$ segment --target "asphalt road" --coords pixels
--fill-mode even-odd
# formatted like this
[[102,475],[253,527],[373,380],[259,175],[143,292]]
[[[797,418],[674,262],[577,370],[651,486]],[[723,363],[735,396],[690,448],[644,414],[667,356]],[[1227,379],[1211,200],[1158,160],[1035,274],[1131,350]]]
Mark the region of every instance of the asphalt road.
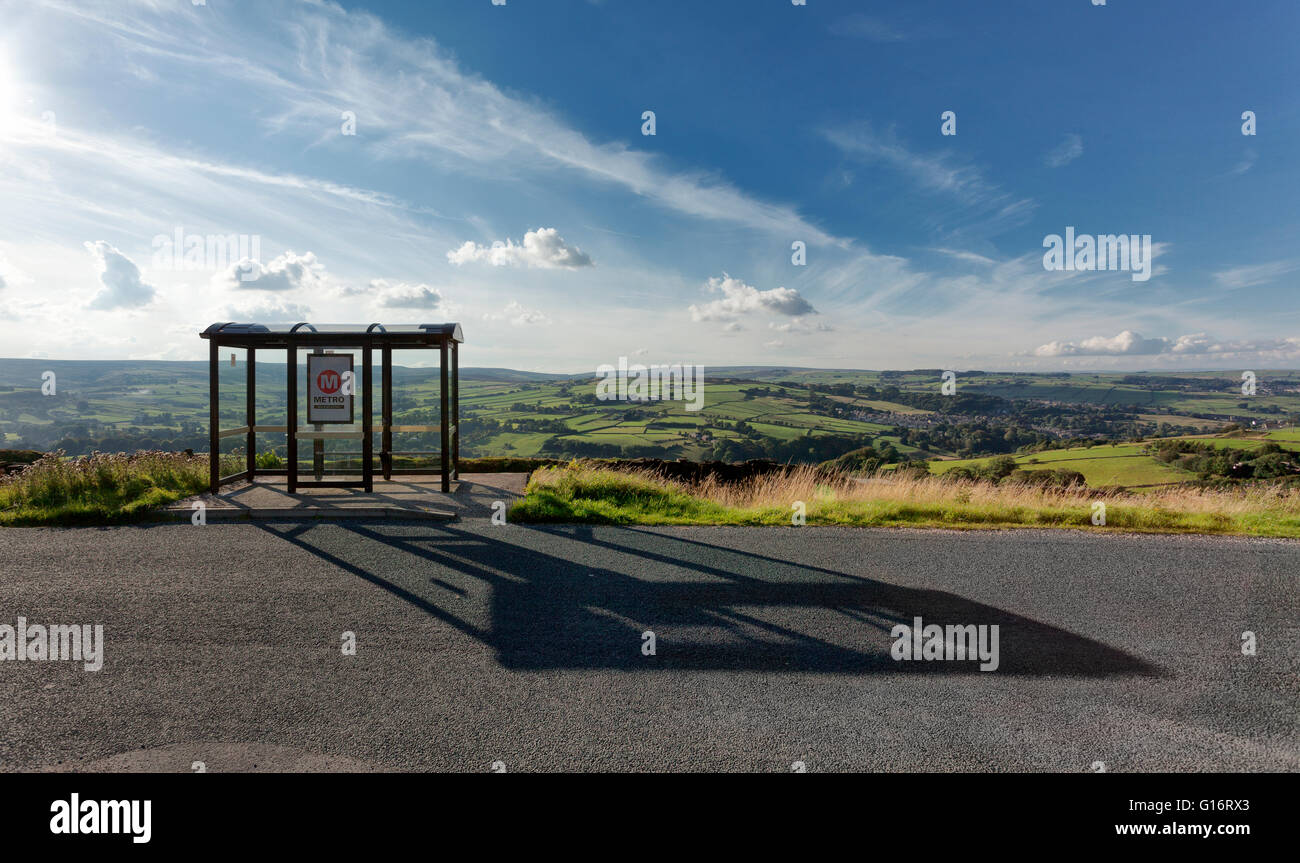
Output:
[[[190,524],[98,529],[0,531],[0,623],[102,623],[106,640],[103,670],[88,673],[76,662],[0,662],[0,769],[208,770],[351,769],[507,771],[684,770],[788,771],[799,761],[809,770],[1089,771],[1100,761],[1108,771],[1300,770],[1300,542],[1026,531],[969,533],[818,528],[622,528],[495,526],[477,517],[450,524]],[[890,658],[891,626],[919,615],[925,622],[1000,626],[1000,666],[986,673],[969,661],[898,662]],[[1256,633],[1257,656],[1240,652],[1245,630]],[[344,631],[356,633],[356,656],[341,651]],[[655,656],[642,653],[645,631],[655,633]]]

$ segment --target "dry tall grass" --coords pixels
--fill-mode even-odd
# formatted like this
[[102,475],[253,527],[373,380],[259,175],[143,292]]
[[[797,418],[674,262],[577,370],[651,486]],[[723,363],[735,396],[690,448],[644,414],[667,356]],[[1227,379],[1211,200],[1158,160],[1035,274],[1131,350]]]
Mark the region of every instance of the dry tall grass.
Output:
[[517,520],[661,524],[792,524],[792,512],[802,502],[807,524],[972,527],[1079,527],[1136,531],[1222,533],[1300,537],[1300,492],[1263,483],[1227,490],[1169,487],[1136,492],[1098,492],[1079,486],[1057,488],[1017,483],[944,479],[940,477],[884,474],[868,479],[826,475],[812,467],[798,467],[734,484],[709,479],[696,485],[666,479],[652,471],[616,471],[598,465],[575,462],[563,468],[540,469],[533,474],[527,497],[510,511]]
[[[1009,507],[1072,506],[1088,508],[1098,500],[1117,506],[1152,507],[1187,513],[1232,515],[1253,513],[1262,509],[1300,516],[1300,490],[1262,484],[1230,489],[1209,489],[1186,486],[1171,486],[1140,492],[1100,494],[1083,486],[1056,488],[1025,484],[943,479],[937,476],[891,476],[887,472],[875,478],[840,476],[829,479],[812,466],[797,466],[786,472],[775,472],[740,483],[728,484],[709,479],[695,487],[673,482],[681,491],[716,502],[724,506],[745,509],[790,506],[791,500],[836,502],[901,501],[919,505],[972,504]],[[668,482],[650,472],[640,472],[642,479],[653,482]]]

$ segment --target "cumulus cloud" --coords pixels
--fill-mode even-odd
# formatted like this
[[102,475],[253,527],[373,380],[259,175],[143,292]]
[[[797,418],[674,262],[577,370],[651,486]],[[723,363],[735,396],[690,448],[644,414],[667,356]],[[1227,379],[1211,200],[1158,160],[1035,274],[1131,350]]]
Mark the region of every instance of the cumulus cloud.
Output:
[[443,304],[443,296],[439,291],[424,284],[391,283],[383,279],[369,281],[369,292],[379,306],[387,308],[436,310]]
[[1146,356],[1166,354],[1179,355],[1202,355],[1293,352],[1300,348],[1300,338],[1270,339],[1254,342],[1235,342],[1218,340],[1204,333],[1186,334],[1173,339],[1159,337],[1147,338],[1136,332],[1126,330],[1113,337],[1098,336],[1076,341],[1054,341],[1040,346],[1033,351],[1034,355],[1040,357],[1129,356]]
[[1066,135],[1062,143],[1047,153],[1044,157],[1044,163],[1048,166],[1054,168],[1062,167],[1080,157],[1084,151],[1082,139],[1080,135],[1072,133]]
[[709,292],[722,294],[721,298],[701,305],[691,305],[689,309],[693,321],[698,322],[712,321],[735,322],[739,317],[758,312],[763,312],[791,317],[798,317],[809,314],[817,314],[816,309],[794,289],[782,287],[766,290],[760,290],[724,273],[722,278],[710,278],[706,286]]
[[487,263],[499,267],[556,268],[572,269],[593,266],[593,260],[578,248],[568,245],[555,228],[541,228],[525,233],[522,245],[515,245],[511,239],[494,242],[490,247],[467,241],[460,247],[447,253],[447,259],[453,264],[459,266],[469,263]]
[[85,242],[84,246],[97,262],[102,288],[91,301],[88,308],[102,310],[139,307],[146,305],[154,298],[155,289],[142,281],[137,265],[116,248],[104,241]]
[[1169,352],[1176,354],[1230,354],[1253,353],[1294,352],[1300,344],[1300,339],[1292,338],[1279,338],[1248,342],[1219,341],[1203,333],[1180,336],[1172,342]]
[[300,256],[289,250],[265,264],[247,259],[231,265],[225,270],[213,277],[213,286],[231,289],[272,291],[278,292],[307,288],[319,288],[324,282],[325,268],[310,251]]
[[1170,343],[1165,338],[1147,339],[1135,332],[1126,330],[1113,337],[1097,336],[1085,339],[1079,342],[1055,341],[1040,346],[1034,350],[1035,356],[1046,357],[1079,356],[1140,355],[1157,354],[1163,352]]

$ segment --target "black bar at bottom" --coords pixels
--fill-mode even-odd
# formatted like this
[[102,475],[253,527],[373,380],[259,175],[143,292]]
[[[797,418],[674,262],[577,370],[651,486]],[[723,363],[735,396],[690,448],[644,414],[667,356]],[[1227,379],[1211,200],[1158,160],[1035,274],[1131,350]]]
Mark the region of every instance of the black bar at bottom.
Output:
[[[954,844],[964,853],[1089,846],[1186,849],[1210,849],[1215,858],[1232,859],[1234,849],[1278,847],[1294,833],[1293,774],[1079,774],[855,774],[817,791],[816,780],[784,777],[771,793],[747,799],[747,815],[765,823],[853,823],[866,811],[880,814],[869,825],[871,848],[898,846],[914,849],[923,829],[925,857]],[[0,829],[11,852],[33,844],[67,850],[86,847],[153,848],[293,848],[296,856],[306,849],[327,848],[333,857],[341,843],[394,847],[400,842],[429,841],[440,829],[428,816],[429,777],[417,775],[332,776],[220,774],[221,752],[196,741],[174,745],[176,775],[99,775],[29,774],[4,778],[10,785],[6,806],[0,808]],[[499,828],[500,810],[528,810],[530,823],[556,823],[577,807],[601,830],[629,830],[626,799],[607,788],[538,796],[534,781],[445,777],[437,784],[464,790],[440,803],[438,818],[472,834]],[[113,835],[54,833],[60,809],[69,809],[75,792],[79,806],[89,801],[138,801],[149,800],[149,842],[133,843],[130,830]],[[730,847],[735,831],[707,831],[717,781],[739,791],[741,779],[721,778],[674,788],[683,813],[665,827],[698,847]],[[487,773],[516,766],[486,751],[450,754],[443,762],[465,772]],[[756,770],[790,773],[789,756],[755,752],[742,766]],[[493,807],[482,806],[479,782],[492,782]],[[646,782],[667,780],[638,778],[621,787],[631,794],[642,793]],[[1208,837],[1175,832],[1189,825],[1210,826]],[[349,787],[346,818],[338,811],[340,783]],[[862,847],[863,835],[841,837],[843,847]],[[1159,802],[1171,806],[1160,814],[1134,805]],[[692,766],[719,770],[738,765],[711,762]],[[683,757],[664,764],[668,770],[692,763]],[[411,765],[399,761],[376,766],[411,770]],[[785,786],[792,782],[816,784],[798,791]],[[337,738],[343,751],[360,745]],[[604,839],[584,833],[584,843]],[[807,772],[818,772],[811,756]],[[592,737],[592,747],[608,745]]]

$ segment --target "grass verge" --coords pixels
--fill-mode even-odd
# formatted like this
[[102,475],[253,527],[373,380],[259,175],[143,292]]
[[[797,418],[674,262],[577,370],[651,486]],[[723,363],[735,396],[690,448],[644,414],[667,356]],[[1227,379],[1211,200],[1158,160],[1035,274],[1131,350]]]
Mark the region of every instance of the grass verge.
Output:
[[[945,480],[938,477],[878,477],[865,482],[848,477],[829,479],[812,468],[800,468],[731,485],[707,481],[691,485],[671,481],[649,472],[615,471],[578,462],[562,467],[541,468],[532,474],[525,496],[511,507],[509,519],[519,522],[575,522],[656,525],[791,525],[797,501],[804,503],[806,524],[897,527],[990,528],[1075,528],[1132,532],[1223,534],[1300,538],[1300,492],[1262,485],[1230,490],[1176,487],[1139,494],[1117,493],[1098,494],[1079,487],[1058,489],[1016,484]],[[1105,525],[1093,524],[1096,503],[1104,504]]]
[[[144,451],[131,454],[97,454],[69,459],[58,453],[46,454],[19,472],[0,479],[0,526],[24,526],[122,523],[141,520],[149,510],[205,491],[208,484],[208,462],[206,454],[188,456],[182,453]],[[234,472],[239,469],[232,464],[224,466],[225,472]]]

